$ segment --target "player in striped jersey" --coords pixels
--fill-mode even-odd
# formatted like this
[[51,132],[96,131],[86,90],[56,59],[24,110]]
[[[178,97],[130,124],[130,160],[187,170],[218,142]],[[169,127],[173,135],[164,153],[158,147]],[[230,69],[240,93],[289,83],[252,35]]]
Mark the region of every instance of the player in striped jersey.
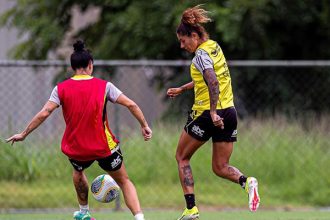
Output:
[[212,166],[214,173],[218,176],[239,184],[248,192],[249,202],[249,207],[251,211],[256,211],[259,205],[260,200],[258,192],[258,183],[255,177],[247,177],[241,173],[238,169],[230,165],[229,162],[233,149],[233,144],[237,139],[237,116],[234,104],[230,73],[222,49],[216,41],[210,40],[208,34],[202,25],[210,21],[206,11],[199,6],[188,9],[183,13],[180,24],[177,29],[177,37],[180,42],[181,48],[189,52],[195,54],[190,67],[190,74],[193,81],[176,88],[169,88],[167,92],[168,96],[174,97],[180,94],[185,90],[194,89],[194,103],[183,132],[181,134],[176,153],[179,175],[186,202],[186,208],[179,220],[198,219],[199,213],[195,203],[194,183],[190,160],[194,153],[206,142],[212,137],[213,144]]

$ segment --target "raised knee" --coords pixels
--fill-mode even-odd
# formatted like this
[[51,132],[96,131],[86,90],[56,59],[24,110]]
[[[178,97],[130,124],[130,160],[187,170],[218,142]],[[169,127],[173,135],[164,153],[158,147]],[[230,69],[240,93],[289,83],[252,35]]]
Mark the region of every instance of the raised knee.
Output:
[[192,156],[192,154],[191,153],[178,150],[176,153],[176,160],[178,164],[183,163],[189,162]]
[[228,165],[228,163],[224,163],[220,164],[219,163],[215,164],[212,164],[212,169],[215,174],[221,177],[224,177],[226,174],[225,169]]

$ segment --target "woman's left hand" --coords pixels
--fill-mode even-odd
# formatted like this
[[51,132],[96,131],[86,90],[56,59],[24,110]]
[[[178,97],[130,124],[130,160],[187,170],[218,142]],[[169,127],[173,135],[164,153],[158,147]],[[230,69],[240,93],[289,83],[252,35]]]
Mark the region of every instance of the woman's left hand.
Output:
[[145,141],[147,141],[151,139],[152,137],[152,130],[147,126],[145,127],[140,128],[142,129],[142,134],[144,138]]
[[211,116],[214,126],[219,127],[222,129],[224,129],[224,125],[223,118],[218,115],[217,113],[211,113]]

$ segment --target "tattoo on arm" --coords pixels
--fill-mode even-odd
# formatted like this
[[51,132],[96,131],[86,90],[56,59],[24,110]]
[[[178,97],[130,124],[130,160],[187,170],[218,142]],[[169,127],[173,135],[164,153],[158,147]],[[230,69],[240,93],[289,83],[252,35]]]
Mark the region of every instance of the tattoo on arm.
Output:
[[186,186],[194,186],[194,182],[192,172],[190,165],[186,165],[186,166],[181,167],[183,173],[184,179],[184,181],[183,181]]
[[35,117],[34,120],[32,120],[25,130],[22,132],[26,135],[30,134],[33,130],[37,128],[37,127],[45,120],[39,117]]
[[[26,129],[22,132],[26,135],[27,135],[37,128],[41,124],[45,121],[47,117],[51,114],[53,110],[51,108],[45,107],[47,108],[44,108],[36,115],[34,117],[28,125]],[[48,114],[43,114],[46,112]]]
[[22,133],[26,136],[34,130],[47,119],[48,116],[52,113],[55,108],[55,107],[59,107],[57,106],[52,105],[54,104],[50,104],[47,102],[43,108],[34,116],[28,125]]
[[209,91],[210,101],[210,106],[211,110],[215,110],[219,99],[219,92],[220,94],[219,87],[219,83],[215,73],[213,69],[205,69],[204,72],[204,78],[207,83]]
[[47,109],[43,110],[49,113],[52,113],[52,110],[50,108],[45,108]]

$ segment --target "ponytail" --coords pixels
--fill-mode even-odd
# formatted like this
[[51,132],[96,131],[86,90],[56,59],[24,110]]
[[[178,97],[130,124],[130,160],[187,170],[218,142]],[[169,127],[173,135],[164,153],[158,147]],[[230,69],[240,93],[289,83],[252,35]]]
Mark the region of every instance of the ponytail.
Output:
[[181,20],[181,22],[187,24],[195,26],[193,25],[195,25],[207,23],[211,21],[212,21],[208,16],[208,11],[207,11],[202,8],[201,9],[201,5],[198,5],[192,8],[189,8],[183,12]]
[[197,33],[200,38],[209,38],[209,36],[205,29],[202,25],[211,21],[213,21],[210,19],[208,15],[208,11],[204,10],[201,6],[201,5],[194,6],[196,7],[186,9],[183,13],[182,16],[181,21],[177,29],[176,33],[184,36],[188,36],[190,37],[192,33],[193,32]]

